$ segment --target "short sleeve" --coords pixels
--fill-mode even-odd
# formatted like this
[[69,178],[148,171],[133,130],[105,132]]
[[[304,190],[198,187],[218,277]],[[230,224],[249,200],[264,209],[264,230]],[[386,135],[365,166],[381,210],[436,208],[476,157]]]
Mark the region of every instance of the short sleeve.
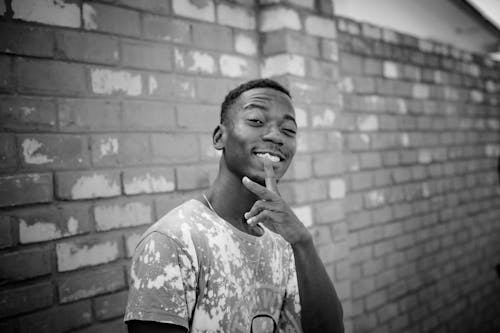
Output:
[[157,232],[153,232],[145,237],[136,249],[132,262],[130,274],[131,280],[127,306],[124,321],[141,320],[175,324],[188,328],[196,298],[196,269],[191,256],[182,249],[177,242],[165,235]]
[[302,331],[300,313],[301,309],[297,278],[294,258],[293,253],[290,248],[288,259],[288,272],[286,290],[280,314],[278,326],[280,332],[286,332],[301,333]]

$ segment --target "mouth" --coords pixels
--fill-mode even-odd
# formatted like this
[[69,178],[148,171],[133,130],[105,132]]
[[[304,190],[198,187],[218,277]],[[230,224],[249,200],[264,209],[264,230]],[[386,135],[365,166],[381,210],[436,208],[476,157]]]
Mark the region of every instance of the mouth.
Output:
[[284,160],[285,159],[283,155],[277,153],[265,152],[255,152],[255,155],[259,158],[263,160],[267,160],[274,163],[278,163]]

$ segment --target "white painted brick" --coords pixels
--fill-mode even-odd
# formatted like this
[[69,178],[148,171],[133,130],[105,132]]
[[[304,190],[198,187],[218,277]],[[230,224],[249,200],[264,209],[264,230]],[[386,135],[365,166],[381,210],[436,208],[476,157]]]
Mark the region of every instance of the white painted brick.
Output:
[[125,171],[123,175],[123,179],[124,193],[128,195],[147,193],[170,192],[174,190],[175,188],[174,174],[173,169],[150,169],[144,173],[136,172],[129,170]]
[[187,0],[172,0],[172,7],[175,14],[189,18],[212,22],[215,22],[215,8],[214,4],[212,0],[197,1]]
[[307,205],[308,206],[292,207],[293,211],[297,217],[306,227],[310,227],[313,225],[313,221],[312,212],[311,206]]
[[260,19],[259,30],[264,32],[271,31],[288,28],[294,30],[300,30],[302,26],[299,15],[295,10],[287,8],[279,7],[273,7],[262,10],[260,14]]
[[401,114],[407,114],[408,112],[408,108],[407,103],[404,99],[400,98],[399,97],[396,101],[397,108],[397,112]]
[[98,265],[118,259],[120,255],[119,246],[118,242],[109,240],[108,241],[91,245],[79,245],[74,242],[65,242],[57,244],[56,247],[58,271],[60,272],[73,270],[81,267]]
[[358,118],[358,128],[362,131],[374,131],[378,130],[378,118],[374,115],[369,115],[367,116],[363,116]]
[[410,146],[410,139],[408,133],[402,133],[400,139],[401,137],[401,142],[402,146],[406,147]]
[[95,9],[90,4],[86,3],[85,2],[82,6],[82,15],[84,27],[87,30],[96,30],[98,27],[96,20],[97,13]]
[[334,39],[337,36],[335,23],[333,20],[317,16],[308,16],[305,20],[305,28],[308,33],[312,35],[320,36],[321,37]]
[[81,176],[76,182],[71,189],[71,199],[83,199],[99,197],[107,197],[119,195],[121,192],[120,185],[117,181],[107,178],[105,174],[98,174],[97,172],[90,175]]
[[422,164],[428,164],[432,162],[432,152],[428,150],[424,149],[422,149],[418,151],[418,162]]
[[66,2],[62,1],[44,0],[12,0],[12,9],[14,13],[14,18],[22,20],[47,24],[74,28],[78,28],[81,26],[80,15],[80,8],[77,3]]
[[485,152],[486,156],[491,157],[496,157],[500,156],[500,145],[494,144],[489,144],[485,146]]
[[366,195],[366,199],[368,203],[369,207],[378,207],[385,204],[385,197],[383,191],[374,190],[369,192]]
[[261,71],[263,77],[269,77],[282,75],[286,74],[290,74],[298,76],[305,76],[305,59],[301,56],[290,54],[280,54],[273,56],[265,58]]
[[336,117],[335,111],[331,110],[333,109],[326,108],[321,114],[317,114],[313,116],[312,121],[312,127],[315,128],[330,127],[334,124]]
[[250,30],[254,30],[256,26],[256,21],[255,14],[251,10],[244,7],[238,6],[231,6],[221,3],[217,7],[217,13],[218,23],[238,28]]
[[106,204],[100,204],[94,208],[94,216],[97,230],[100,231],[141,225],[151,223],[152,221],[152,207],[150,203],[141,202],[137,202]]
[[427,99],[429,96],[429,88],[427,85],[418,83],[416,84],[414,84],[412,88],[412,95],[414,98],[421,99]]
[[258,2],[262,5],[280,4],[290,4],[311,9],[314,9],[314,0],[261,0]]
[[251,56],[257,54],[257,43],[254,38],[253,38],[247,34],[243,33],[236,33],[235,36],[235,48],[236,52],[247,55]]
[[398,66],[396,63],[389,61],[384,61],[383,66],[383,71],[384,77],[391,78],[398,78],[399,76]]
[[216,63],[214,57],[210,54],[205,52],[194,50],[185,51],[175,48],[174,51],[174,56],[177,67],[184,69],[191,72],[213,74],[216,72]]
[[470,93],[471,100],[472,100],[473,102],[480,103],[484,101],[484,94],[480,91],[476,90],[472,90]]
[[333,199],[340,199],[345,197],[346,193],[346,187],[345,182],[343,179],[337,178],[338,179],[334,179],[330,180],[329,185],[329,197]]
[[304,109],[297,107],[295,107],[295,119],[299,128],[305,128],[308,126],[308,122],[307,111]]
[[220,68],[222,75],[230,77],[237,77],[248,76],[249,72],[249,67],[248,60],[240,57],[229,55],[221,55],[219,60],[220,64]]
[[97,68],[91,68],[91,81],[92,91],[97,94],[110,95],[114,93],[123,93],[130,96],[139,96],[142,92],[142,80],[140,74],[133,74],[129,72]]
[[79,233],[78,228],[80,222],[74,217],[70,216],[66,222],[66,230],[61,230],[58,225],[52,222],[39,222],[29,225],[26,221],[21,218],[19,221],[19,232],[20,242],[23,244],[44,241],[56,239],[70,236],[75,235]]

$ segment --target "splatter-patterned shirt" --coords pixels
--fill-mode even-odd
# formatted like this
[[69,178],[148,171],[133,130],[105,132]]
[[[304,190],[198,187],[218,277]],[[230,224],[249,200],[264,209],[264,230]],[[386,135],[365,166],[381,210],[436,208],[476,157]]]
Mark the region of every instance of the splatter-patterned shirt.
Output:
[[193,199],[175,208],[148,229],[137,246],[131,269],[131,282],[125,320],[141,320],[175,324],[186,327],[191,332],[300,332],[300,305],[293,253],[289,244],[280,236],[264,228],[264,234],[258,237],[242,232],[221,218],[200,202]]

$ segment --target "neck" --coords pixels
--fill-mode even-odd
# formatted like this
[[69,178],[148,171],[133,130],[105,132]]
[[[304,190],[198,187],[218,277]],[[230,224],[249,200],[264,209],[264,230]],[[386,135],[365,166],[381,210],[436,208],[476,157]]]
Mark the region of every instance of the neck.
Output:
[[244,214],[251,209],[252,206],[257,199],[255,195],[248,190],[246,188],[239,177],[230,172],[221,165],[218,176],[213,183],[207,193],[207,197],[216,213],[225,220],[242,231],[252,233],[245,221]]

